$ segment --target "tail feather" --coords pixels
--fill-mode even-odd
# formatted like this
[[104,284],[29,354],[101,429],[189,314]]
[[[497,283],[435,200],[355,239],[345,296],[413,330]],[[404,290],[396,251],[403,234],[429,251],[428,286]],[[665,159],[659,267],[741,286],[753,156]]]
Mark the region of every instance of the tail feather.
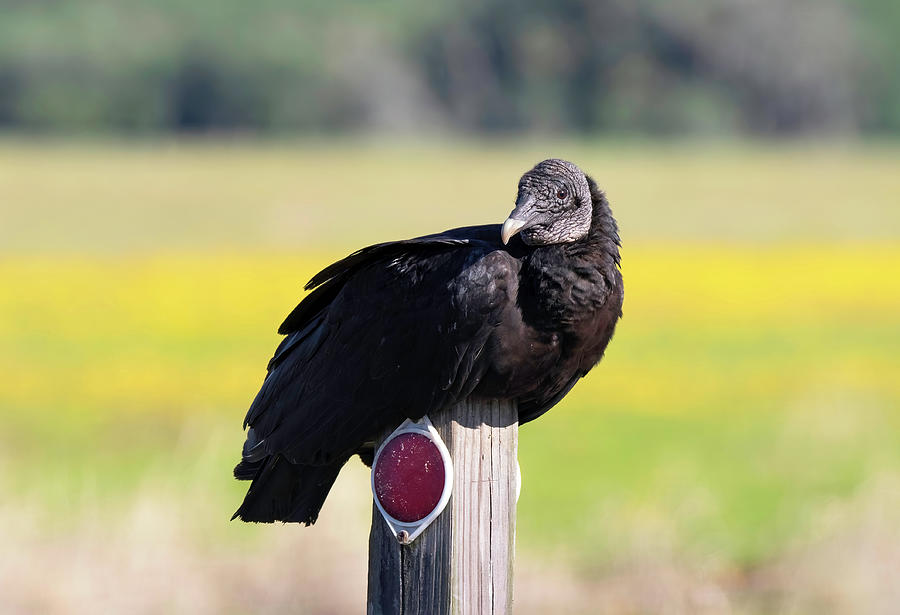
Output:
[[236,465],[233,471],[235,478],[239,480],[252,480],[256,477],[260,470],[266,463],[268,461],[268,457],[258,461],[249,461],[244,459]]
[[293,464],[278,454],[256,461],[243,461],[236,466],[234,472],[236,478],[253,481],[243,502],[231,519],[239,518],[244,521],[269,523],[277,521],[302,523],[309,525],[315,523],[321,508],[346,459],[327,466],[313,466]]

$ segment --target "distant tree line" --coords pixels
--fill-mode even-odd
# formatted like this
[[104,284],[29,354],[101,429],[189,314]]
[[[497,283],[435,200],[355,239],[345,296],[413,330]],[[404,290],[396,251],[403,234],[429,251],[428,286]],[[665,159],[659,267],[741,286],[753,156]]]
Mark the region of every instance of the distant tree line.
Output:
[[0,131],[146,133],[226,130],[259,133],[462,131],[484,133],[532,132],[678,134],[752,133],[757,134],[859,133],[876,135],[900,133],[900,2],[893,0],[494,0],[429,3],[413,0],[348,1],[232,0],[0,0]]

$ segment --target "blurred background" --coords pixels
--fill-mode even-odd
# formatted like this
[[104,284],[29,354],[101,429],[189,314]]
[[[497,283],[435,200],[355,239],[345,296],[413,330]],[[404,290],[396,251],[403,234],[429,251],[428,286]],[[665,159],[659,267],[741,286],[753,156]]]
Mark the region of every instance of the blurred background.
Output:
[[0,605],[1,613],[361,613],[371,501],[366,470],[355,460],[344,470],[315,527],[253,526],[227,521],[247,488],[230,477],[243,440],[241,421],[277,341],[276,326],[302,296],[302,284],[320,268],[364,244],[505,219],[521,173],[550,155],[573,160],[605,187],[622,228],[625,317],[602,364],[546,417],[522,429],[516,592],[517,613],[895,613],[900,597],[900,35],[900,4],[887,0],[605,0],[445,2],[343,1],[0,0]]

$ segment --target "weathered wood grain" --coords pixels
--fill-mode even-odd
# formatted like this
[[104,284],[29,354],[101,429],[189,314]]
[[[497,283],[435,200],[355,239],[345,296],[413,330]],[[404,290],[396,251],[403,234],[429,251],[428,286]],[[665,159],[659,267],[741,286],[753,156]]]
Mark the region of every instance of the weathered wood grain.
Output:
[[512,604],[512,575],[514,556],[516,496],[517,413],[514,403],[494,400],[466,400],[441,415],[429,417],[449,448],[454,465],[454,488],[448,507],[412,545],[402,546],[393,536],[374,504],[369,549],[369,583],[367,612],[371,615],[454,615],[510,613]]

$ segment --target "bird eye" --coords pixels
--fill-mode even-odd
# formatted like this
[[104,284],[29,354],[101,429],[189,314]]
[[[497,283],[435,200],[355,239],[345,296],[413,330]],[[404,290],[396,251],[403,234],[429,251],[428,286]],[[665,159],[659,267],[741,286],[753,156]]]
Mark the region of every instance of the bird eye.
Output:
[[568,196],[568,191],[564,188],[560,188],[556,193],[556,197],[560,200],[565,200]]

